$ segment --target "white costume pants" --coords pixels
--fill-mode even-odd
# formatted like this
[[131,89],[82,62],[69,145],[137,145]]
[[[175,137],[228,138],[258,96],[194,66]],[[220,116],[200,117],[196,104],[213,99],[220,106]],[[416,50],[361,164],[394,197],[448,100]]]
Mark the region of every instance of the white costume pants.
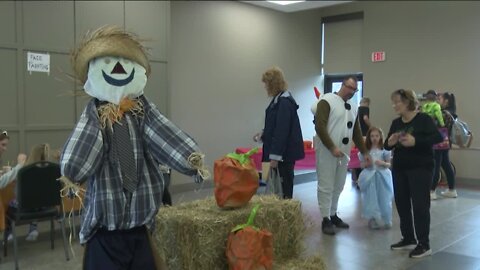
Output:
[[329,150],[324,147],[323,144],[319,143],[316,148],[316,168],[318,184],[317,185],[317,197],[322,217],[329,217],[337,213],[338,202],[340,194],[342,191],[345,184],[347,172],[348,158],[345,156],[338,158],[334,157]]

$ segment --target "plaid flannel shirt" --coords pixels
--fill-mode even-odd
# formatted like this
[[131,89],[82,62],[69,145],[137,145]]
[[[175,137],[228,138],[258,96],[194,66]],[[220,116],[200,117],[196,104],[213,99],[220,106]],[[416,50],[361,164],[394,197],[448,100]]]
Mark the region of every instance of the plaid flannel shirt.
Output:
[[80,235],[80,243],[86,243],[93,235],[98,228],[102,227],[108,230],[120,230],[129,229],[143,225],[152,226],[154,218],[161,204],[164,187],[164,181],[158,165],[159,163],[167,165],[173,169],[187,175],[192,175],[197,183],[202,181],[196,170],[191,168],[188,164],[187,158],[194,152],[200,152],[196,142],[187,134],[181,130],[159,112],[157,108],[142,95],[138,100],[143,103],[144,117],[126,115],[133,147],[139,181],[136,191],[132,195],[129,203],[122,186],[122,179],[118,157],[113,154],[111,142],[111,133],[101,128],[97,111],[98,99],[93,99],[89,102],[81,116],[73,132],[65,144],[60,161],[62,174],[75,182],[87,181],[87,189],[84,201],[84,211],[82,217]]

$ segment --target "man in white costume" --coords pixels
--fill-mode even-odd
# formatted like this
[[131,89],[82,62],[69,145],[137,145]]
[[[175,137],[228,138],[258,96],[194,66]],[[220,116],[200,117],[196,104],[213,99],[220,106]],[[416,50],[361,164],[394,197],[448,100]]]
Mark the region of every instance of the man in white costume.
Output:
[[354,77],[348,77],[343,80],[341,88],[337,93],[328,93],[322,96],[317,105],[317,109],[315,115],[315,128],[317,135],[314,139],[316,152],[316,164],[318,183],[317,192],[318,202],[323,219],[322,224],[322,232],[329,235],[334,235],[335,231],[334,227],[348,229],[350,226],[337,216],[338,199],[346,181],[347,169],[352,138],[362,154],[363,154],[368,165],[371,161],[365,146],[362,136],[357,117],[357,104],[350,104],[350,100],[357,91],[357,79]]

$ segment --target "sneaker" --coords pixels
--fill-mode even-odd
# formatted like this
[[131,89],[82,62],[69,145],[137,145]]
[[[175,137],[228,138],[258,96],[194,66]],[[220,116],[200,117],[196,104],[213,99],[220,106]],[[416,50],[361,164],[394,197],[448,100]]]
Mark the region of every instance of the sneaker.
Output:
[[330,216],[331,221],[333,224],[334,225],[339,228],[348,229],[349,227],[350,226],[346,223],[335,214],[334,216]]
[[455,198],[457,197],[457,193],[455,189],[451,190],[452,189],[448,189],[448,190],[441,192],[441,195],[445,197],[451,198]]
[[430,194],[430,200],[436,200],[437,198],[436,192],[435,191],[431,191]]
[[33,230],[29,232],[26,238],[26,241],[36,241],[39,234],[38,230]]
[[335,235],[335,232],[333,224],[331,220],[327,218],[324,218],[322,222],[322,231],[324,234],[331,235]]
[[391,249],[394,250],[403,250],[414,249],[417,245],[417,244],[416,240],[407,240],[403,239],[397,243],[391,245]]
[[410,258],[420,258],[431,255],[432,253],[432,252],[429,246],[418,244],[415,248],[415,249],[410,252],[409,255]]
[[380,229],[380,227],[378,223],[376,222],[375,218],[371,218],[368,223],[369,228],[372,229]]

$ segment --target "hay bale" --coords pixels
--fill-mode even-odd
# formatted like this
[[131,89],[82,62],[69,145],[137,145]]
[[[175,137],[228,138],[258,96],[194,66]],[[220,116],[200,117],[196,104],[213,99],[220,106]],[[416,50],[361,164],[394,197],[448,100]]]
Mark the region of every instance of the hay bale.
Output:
[[164,258],[170,270],[185,269],[193,270],[197,269],[201,270],[228,269],[228,266],[225,253],[228,234],[236,225],[246,223],[251,210],[256,203],[261,204],[254,221],[257,227],[266,229],[273,233],[275,259],[287,260],[298,256],[303,250],[303,239],[305,230],[304,217],[299,200],[281,200],[274,196],[254,196],[249,204],[243,208],[232,210],[223,210],[218,207],[213,197],[208,198],[161,209],[156,218],[156,228],[154,234],[154,241],[158,248],[159,255]]
[[274,263],[274,269],[277,270],[325,270],[328,268],[327,267],[323,260],[320,256],[316,256],[309,258],[305,259],[297,258],[293,259],[280,263]]

